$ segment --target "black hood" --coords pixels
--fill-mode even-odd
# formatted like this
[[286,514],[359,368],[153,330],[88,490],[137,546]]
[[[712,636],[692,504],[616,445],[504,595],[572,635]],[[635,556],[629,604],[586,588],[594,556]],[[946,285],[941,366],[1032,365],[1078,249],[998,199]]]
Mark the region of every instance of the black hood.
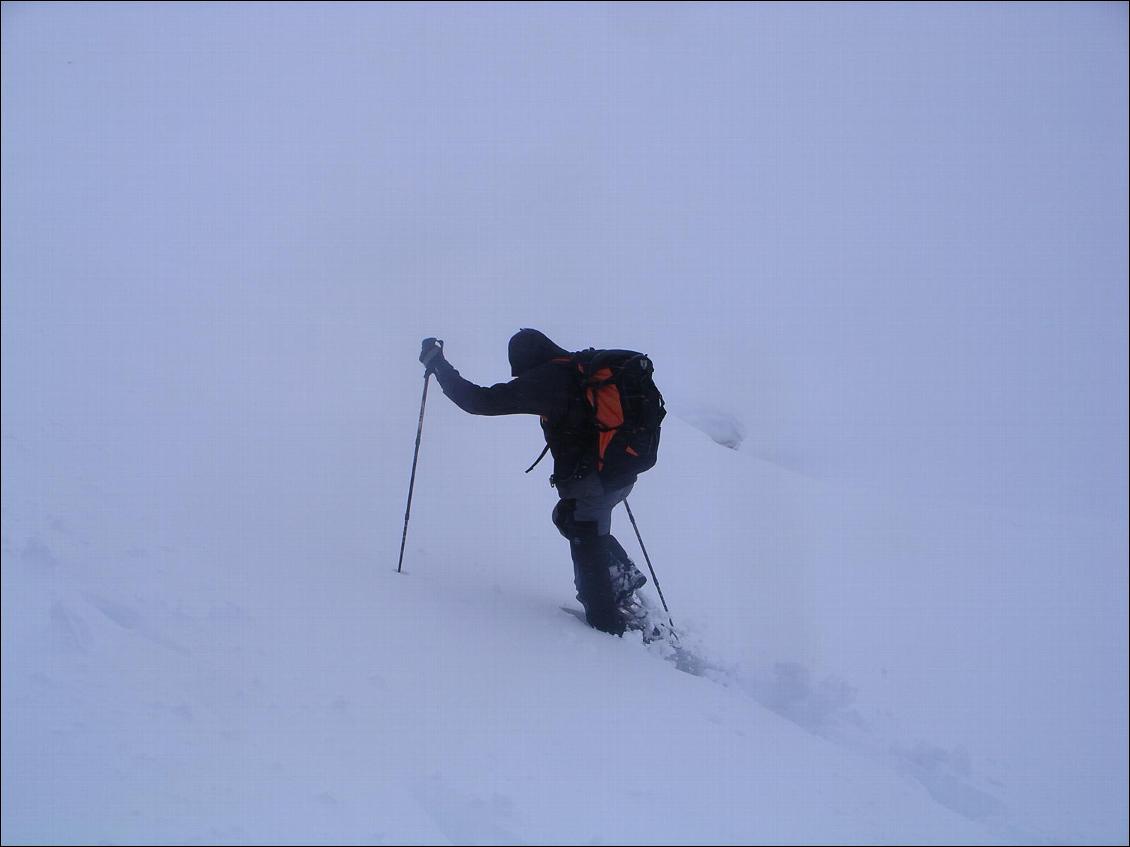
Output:
[[531,369],[547,362],[556,357],[569,356],[570,353],[557,345],[541,332],[534,329],[523,328],[510,339],[508,353],[512,376],[516,377]]

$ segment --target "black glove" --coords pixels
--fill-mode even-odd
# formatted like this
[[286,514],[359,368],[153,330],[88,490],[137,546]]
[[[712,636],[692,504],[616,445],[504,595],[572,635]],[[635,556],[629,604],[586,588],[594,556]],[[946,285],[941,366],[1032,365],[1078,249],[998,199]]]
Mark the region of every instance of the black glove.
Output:
[[430,337],[423,340],[419,358],[420,362],[424,364],[427,371],[433,371],[435,367],[443,358],[443,342],[433,337]]

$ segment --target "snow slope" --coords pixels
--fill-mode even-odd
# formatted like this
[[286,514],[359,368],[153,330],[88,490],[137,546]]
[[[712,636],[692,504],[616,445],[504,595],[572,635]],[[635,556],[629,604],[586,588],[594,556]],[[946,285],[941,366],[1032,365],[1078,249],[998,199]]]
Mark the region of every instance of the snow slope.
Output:
[[[4,839],[13,842],[268,842],[637,843],[1003,843],[1117,836],[1085,811],[1118,802],[1101,784],[1122,754],[1096,738],[1070,772],[1028,771],[1018,762],[992,761],[994,735],[1024,732],[1012,750],[1049,742],[1058,728],[1033,722],[1043,713],[994,714],[994,691],[973,702],[944,694],[986,672],[961,645],[989,634],[968,621],[956,632],[944,600],[978,599],[967,587],[932,601],[945,639],[921,637],[915,649],[885,640],[912,627],[897,611],[915,600],[860,605],[835,594],[847,585],[813,587],[815,574],[857,565],[871,550],[857,539],[829,560],[820,539],[801,544],[806,527],[788,524],[787,504],[804,494],[812,527],[849,520],[853,509],[813,495],[813,483],[757,462],[750,466],[677,421],[666,429],[663,465],[641,482],[633,502],[673,611],[708,668],[702,676],[681,673],[655,648],[594,633],[558,608],[572,602],[568,552],[546,519],[553,494],[514,467],[499,471],[511,492],[503,502],[468,504],[471,516],[444,521],[460,505],[445,483],[442,437],[461,415],[441,398],[426,429],[404,575],[394,573],[399,536],[394,513],[377,549],[349,556],[327,537],[325,551],[280,553],[251,533],[232,551],[163,538],[158,524],[77,507],[83,492],[14,492],[6,497],[3,533]],[[665,489],[681,479],[730,487],[748,481],[751,498],[687,532]],[[1030,801],[1036,789],[1071,808],[1077,830],[1063,830],[1064,818],[1008,803],[1011,791]],[[529,529],[516,533],[473,529],[499,510]],[[21,451],[8,440],[5,468],[19,468]],[[403,495],[401,478],[388,480],[383,500]],[[620,514],[616,531],[633,548],[630,527]],[[818,631],[839,642],[838,649],[811,640]],[[1030,686],[1048,689],[1048,668]],[[858,610],[887,619],[868,626]],[[962,734],[988,721],[990,732]],[[410,445],[412,418],[401,421]]]
[[[3,842],[402,842],[1125,843],[1127,839],[1127,54],[1125,5],[482,4],[4,4],[2,10],[2,687],[0,691]],[[567,550],[548,519],[555,498],[540,473],[521,475],[543,445],[533,419],[467,417],[434,390],[429,399],[405,568],[395,575],[420,392],[419,339],[437,334],[462,373],[483,384],[506,378],[506,338],[521,326],[537,326],[565,347],[630,347],[650,354],[670,408],[660,460],[630,500],[675,617],[701,661],[701,674],[682,673],[656,649],[595,634],[559,608],[574,602]],[[631,528],[618,513],[614,531],[634,551]]]
[[[827,699],[788,674],[762,690],[745,690],[734,670],[699,677],[680,672],[636,640],[610,638],[587,629],[558,609],[571,599],[568,553],[547,522],[523,540],[471,538],[433,528],[426,515],[444,501],[435,486],[442,474],[427,453],[404,575],[395,574],[396,533],[368,559],[296,556],[270,564],[279,577],[266,591],[247,576],[268,572],[253,541],[229,554],[164,544],[144,526],[106,545],[74,514],[29,521],[14,495],[4,523],[4,839],[10,842],[452,842],[456,843],[583,842],[968,843],[1000,838],[968,817],[985,818],[996,803],[970,785],[963,788],[982,805],[954,812],[888,758],[821,738],[823,729],[838,735],[843,694]],[[771,583],[742,573],[755,563],[702,556],[692,564],[667,548],[653,512],[651,538],[675,610],[688,624],[711,613],[709,594],[688,587],[702,580]],[[755,642],[770,603],[746,595],[739,614],[723,605],[717,616]],[[705,459],[716,447],[673,427],[666,450]],[[652,508],[641,484],[640,519]]]

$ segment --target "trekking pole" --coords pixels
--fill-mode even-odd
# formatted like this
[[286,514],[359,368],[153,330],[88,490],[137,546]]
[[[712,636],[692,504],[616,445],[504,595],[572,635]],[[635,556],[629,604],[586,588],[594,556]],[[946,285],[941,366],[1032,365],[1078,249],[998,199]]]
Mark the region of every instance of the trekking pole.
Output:
[[661,602],[666,613],[673,632],[675,628],[669,609],[666,603],[658,580],[650,560],[630,506],[626,497],[623,501],[636,534]]
[[[422,428],[429,381],[431,370],[425,369],[424,384],[418,423],[408,496],[397,572],[401,574],[409,519],[414,486],[414,482],[422,433]],[[441,349],[442,342],[438,342]]]

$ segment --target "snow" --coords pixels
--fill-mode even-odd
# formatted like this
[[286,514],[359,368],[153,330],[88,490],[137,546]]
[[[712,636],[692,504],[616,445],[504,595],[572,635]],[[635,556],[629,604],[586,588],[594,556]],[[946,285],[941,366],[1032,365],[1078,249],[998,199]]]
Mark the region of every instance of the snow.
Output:
[[[556,608],[570,598],[569,569],[555,538],[515,549],[474,548],[468,537],[427,536],[411,527],[406,574],[395,574],[391,547],[371,562],[292,557],[289,579],[276,579],[267,589],[242,577],[270,572],[238,555],[221,567],[204,551],[94,552],[77,526],[72,532],[85,555],[73,561],[59,533],[5,523],[5,538],[28,538],[22,548],[5,548],[5,837],[18,841],[388,841],[476,843],[636,841],[825,843],[829,841],[981,843],[986,832],[944,807],[877,753],[828,743],[821,734],[836,727],[845,693],[809,688],[801,667],[778,668],[778,678],[758,683],[719,670],[702,677],[682,673],[636,639],[614,639],[589,630]],[[421,514],[443,502],[434,465],[419,489]],[[672,598],[687,594],[671,560],[658,562]],[[670,450],[694,450],[693,436],[675,431]],[[683,598],[679,618],[708,614]]]
[[[343,6],[3,5],[2,838],[5,843],[1123,843],[1127,842],[1127,54],[1125,6]],[[542,446],[534,419],[467,417],[431,386],[402,575],[395,573],[420,396],[419,339],[437,334],[462,373],[484,384],[507,378],[506,341],[520,326],[536,326],[565,347],[628,347],[649,353],[669,405],[659,462],[629,498],[687,652],[601,635],[560,610],[575,603],[567,548],[548,520],[555,498],[542,470],[521,474]],[[633,528],[617,509],[613,532],[636,555]],[[600,283],[602,309],[577,294]]]

